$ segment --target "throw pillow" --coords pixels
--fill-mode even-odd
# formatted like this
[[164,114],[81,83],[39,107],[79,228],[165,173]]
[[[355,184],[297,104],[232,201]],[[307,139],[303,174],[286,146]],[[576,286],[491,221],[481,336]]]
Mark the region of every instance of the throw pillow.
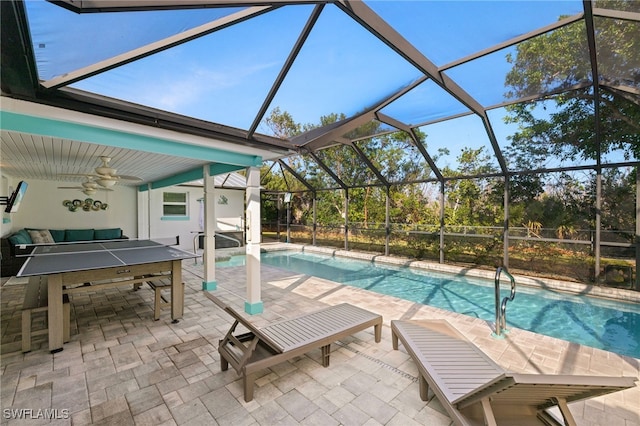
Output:
[[29,230],[28,232],[30,236],[32,241],[34,244],[53,243],[55,242],[52,236],[48,230]]
[[32,242],[29,234],[27,230],[26,229],[22,229],[17,232],[17,234],[19,234],[24,241],[23,245],[24,244],[32,244]]
[[15,246],[20,245],[32,244],[31,238],[30,237],[26,231],[24,232],[26,233],[18,232],[15,233],[9,237],[9,241]]

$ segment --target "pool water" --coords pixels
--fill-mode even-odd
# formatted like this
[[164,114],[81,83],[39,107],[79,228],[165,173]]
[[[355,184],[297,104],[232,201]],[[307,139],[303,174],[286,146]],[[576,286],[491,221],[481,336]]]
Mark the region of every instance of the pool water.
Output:
[[[484,279],[381,264],[372,262],[299,252],[278,251],[261,253],[261,261],[266,264],[395,297],[495,322],[494,282]],[[519,286],[514,300],[509,303],[507,309],[507,327],[515,327],[640,359],[640,305],[627,303]],[[230,260],[215,263],[219,267],[244,265],[245,256],[232,256]],[[509,294],[510,286],[505,278],[502,286],[501,299]]]

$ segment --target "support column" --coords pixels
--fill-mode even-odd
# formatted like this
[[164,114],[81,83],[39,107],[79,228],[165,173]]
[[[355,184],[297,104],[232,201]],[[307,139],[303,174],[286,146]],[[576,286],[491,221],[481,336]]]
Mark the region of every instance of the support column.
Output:
[[283,201],[283,195],[279,193],[276,195],[277,215],[276,225],[277,231],[277,241],[280,242],[280,238],[281,230],[280,232],[281,224],[282,209]]
[[348,238],[349,232],[349,193],[348,189],[344,189],[345,196],[344,205],[344,216],[345,214],[344,221],[344,250],[349,250]]
[[246,264],[247,286],[247,299],[245,302],[245,312],[252,314],[258,314],[263,312],[263,302],[261,301],[260,248],[260,241],[261,237],[260,228],[261,224],[260,213],[260,169],[257,167],[249,167],[247,173],[246,198]]
[[209,165],[205,165],[203,169],[204,191],[204,255],[203,259],[204,277],[202,284],[203,291],[217,290],[217,282],[215,276],[215,230],[217,221],[215,207],[215,186],[214,177],[210,175],[210,170]]
[[510,205],[510,177],[507,173],[505,176],[504,198],[503,202],[504,210],[503,239],[503,266],[508,269],[509,266],[509,233],[510,211],[509,209]]
[[600,277],[601,237],[601,225],[602,193],[602,169],[598,166],[596,177],[596,204],[595,231],[594,254],[595,261],[594,272],[594,282],[598,282]]
[[442,265],[445,261],[444,243],[445,243],[444,237],[445,229],[445,182],[444,180],[440,182],[440,192],[439,196],[440,202],[440,212],[439,249],[439,261]]
[[150,183],[147,191],[141,192],[137,192],[137,234],[129,236],[133,238],[144,239],[149,239],[149,229],[150,215],[149,213],[151,185]]
[[636,272],[635,289],[640,291],[640,274],[638,274],[640,263],[640,167],[636,167],[636,187],[635,220],[635,236],[634,243],[635,241]]
[[390,250],[389,251],[390,241],[390,188],[388,185],[386,188],[385,218],[385,256],[389,256]]
[[[151,239],[152,237],[152,227],[153,221],[151,215],[151,211],[153,210],[152,201],[152,183],[148,183],[147,200],[147,234],[146,238]],[[163,208],[161,204],[159,208]]]
[[312,239],[312,245],[314,246],[316,245],[317,233],[317,196],[315,191],[312,192],[313,200],[313,218]]
[[286,195],[285,193],[286,213],[286,241],[287,243],[291,243],[291,228],[290,230],[291,224],[291,199],[292,195],[291,193],[287,193]]

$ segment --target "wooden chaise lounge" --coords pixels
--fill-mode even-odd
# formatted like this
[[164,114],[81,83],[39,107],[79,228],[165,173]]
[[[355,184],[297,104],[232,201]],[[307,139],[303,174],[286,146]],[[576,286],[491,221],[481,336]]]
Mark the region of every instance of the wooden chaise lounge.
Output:
[[567,403],[634,387],[635,377],[580,376],[576,375],[518,374],[503,369],[444,320],[414,321],[391,320],[393,350],[397,348],[400,340],[418,367],[420,396],[426,402],[429,387],[457,425],[561,425],[560,421],[547,410],[554,406],[558,407],[566,425],[576,425]]
[[[322,366],[329,367],[330,349],[331,343],[372,326],[374,327],[375,341],[380,342],[381,338],[382,316],[346,303],[344,303],[294,318],[275,323],[259,329],[230,307],[222,305],[221,307],[235,319],[233,324],[219,345],[221,368],[224,372],[230,363],[238,374],[242,375],[245,401],[250,402],[253,398],[255,376],[257,372],[318,348],[322,349]],[[249,331],[235,336],[236,327],[240,324]]]

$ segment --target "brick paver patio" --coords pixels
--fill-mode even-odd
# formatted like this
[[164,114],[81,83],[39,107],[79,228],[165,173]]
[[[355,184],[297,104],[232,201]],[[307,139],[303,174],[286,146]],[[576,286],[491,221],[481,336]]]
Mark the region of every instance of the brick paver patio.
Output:
[[[268,370],[256,381],[255,400],[244,403],[241,382],[233,369],[221,373],[217,345],[233,320],[202,293],[203,266],[184,260],[185,314],[180,323],[172,325],[168,309],[157,322],[153,320],[153,293],[146,287],[137,291],[124,287],[72,295],[72,338],[61,353],[49,354],[45,335],[35,338],[31,353],[21,354],[20,313],[25,284],[14,278],[2,286],[1,390],[2,424],[48,424],[47,417],[55,417],[54,424],[183,425],[262,425],[285,424],[325,425],[448,425],[452,423],[435,397],[427,403],[420,401],[415,367],[404,349],[392,351],[389,323],[392,319],[425,318],[446,318],[502,366],[520,372],[568,373],[640,376],[640,360],[590,348],[513,328],[506,339],[491,338],[492,326],[485,321],[263,265],[262,270],[264,313],[251,318],[258,326],[321,307],[346,301],[384,315],[383,342],[375,344],[372,328],[332,345],[331,366],[323,369],[318,350]],[[640,387],[571,405],[579,425],[640,426]],[[245,300],[245,268],[241,266],[216,269],[217,297],[241,311]]]

